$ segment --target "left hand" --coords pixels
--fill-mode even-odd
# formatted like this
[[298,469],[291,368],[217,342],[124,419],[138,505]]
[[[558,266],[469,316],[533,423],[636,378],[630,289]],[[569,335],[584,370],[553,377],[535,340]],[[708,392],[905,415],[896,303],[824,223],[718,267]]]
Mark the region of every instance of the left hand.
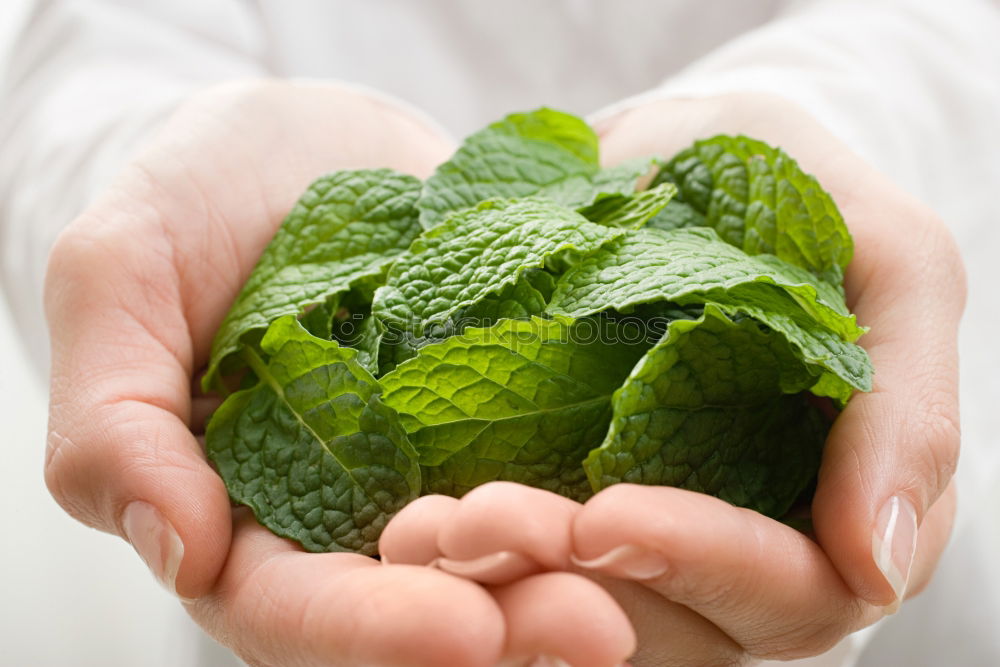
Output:
[[[514,579],[545,570],[566,569],[599,578],[630,616],[640,641],[634,665],[740,664],[755,658],[790,659],[820,654],[848,634],[878,620],[927,584],[947,541],[953,519],[955,492],[951,479],[958,456],[957,325],[965,302],[964,269],[950,234],[931,211],[907,196],[794,105],[771,96],[741,95],[693,101],[659,101],[626,112],[599,127],[605,161],[612,164],[645,154],[672,155],[695,139],[722,132],[747,134],[783,147],[833,195],[855,239],[856,252],[846,276],[847,303],[871,332],[861,339],[875,366],[874,391],[856,396],[838,418],[828,439],[811,510],[816,540],[772,519],[707,496],[672,488],[619,485],[606,489],[582,506],[545,492],[505,483],[486,485],[459,500],[418,499],[389,526],[383,539],[383,552],[394,562],[424,563],[443,556],[442,567],[485,581]],[[509,554],[489,561],[468,562],[496,552]]]

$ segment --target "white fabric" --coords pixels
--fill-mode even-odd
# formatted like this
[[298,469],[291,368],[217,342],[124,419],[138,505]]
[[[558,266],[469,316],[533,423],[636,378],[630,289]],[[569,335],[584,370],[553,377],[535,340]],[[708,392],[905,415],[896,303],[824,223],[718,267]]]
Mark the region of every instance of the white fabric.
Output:
[[[411,102],[458,138],[511,110],[547,105],[585,114],[647,90],[647,96],[698,96],[738,90],[765,90],[789,97],[807,108],[866,158],[939,211],[955,230],[968,261],[971,293],[962,341],[965,453],[959,472],[962,497],[954,547],[948,552],[935,585],[875,633],[862,664],[1000,664],[1000,643],[989,624],[1000,617],[1000,576],[986,566],[999,546],[1000,494],[991,488],[1000,470],[993,434],[1000,432],[1000,415],[987,401],[999,393],[1000,354],[990,335],[1000,325],[995,296],[1000,239],[991,204],[1000,178],[1000,5],[988,0],[916,1],[831,1],[631,0],[625,4],[587,0],[509,0],[491,3],[468,0],[215,0],[24,0],[28,8],[9,42],[0,45],[0,272],[16,322],[34,356],[44,366],[46,347],[40,303],[46,253],[57,233],[106,184],[148,133],[187,95],[205,85],[232,78],[267,75],[333,78],[366,86]],[[164,664],[222,664],[195,649],[166,659]],[[860,645],[855,641],[824,664],[850,664]]]

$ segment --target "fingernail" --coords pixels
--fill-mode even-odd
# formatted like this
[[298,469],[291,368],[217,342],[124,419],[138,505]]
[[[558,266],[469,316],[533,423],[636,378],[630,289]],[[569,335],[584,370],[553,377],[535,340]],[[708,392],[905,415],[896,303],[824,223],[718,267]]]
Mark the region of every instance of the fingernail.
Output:
[[904,595],[915,551],[917,538],[917,516],[913,505],[906,499],[900,496],[893,496],[884,503],[877,516],[872,539],[873,556],[876,564],[894,591],[897,605]]
[[148,503],[141,501],[133,501],[124,511],[122,521],[126,537],[160,583],[172,594],[176,595],[176,579],[184,552],[184,546],[179,536],[172,526],[158,510]]
[[619,577],[637,580],[645,580],[657,578],[664,575],[668,569],[668,560],[660,554],[645,548],[632,545],[623,545],[613,549],[601,556],[590,560],[580,560],[575,555],[571,557],[572,562],[579,567],[592,570],[596,570]]
[[430,565],[435,566],[444,571],[482,583],[495,584],[505,583],[539,571],[541,567],[535,560],[513,551],[501,551],[473,559],[465,560],[459,560],[440,557]]
[[557,657],[548,655],[539,655],[530,663],[529,667],[572,667],[569,663]]

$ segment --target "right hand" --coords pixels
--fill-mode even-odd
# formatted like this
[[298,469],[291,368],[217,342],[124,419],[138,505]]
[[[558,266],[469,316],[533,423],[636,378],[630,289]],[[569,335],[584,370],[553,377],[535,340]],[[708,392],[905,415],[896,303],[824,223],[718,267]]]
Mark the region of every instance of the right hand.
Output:
[[[633,650],[634,635],[622,612],[604,591],[582,578],[552,574],[493,591],[433,569],[403,565],[380,566],[375,560],[352,554],[306,554],[257,525],[246,510],[232,510],[223,482],[206,461],[199,437],[217,400],[199,395],[196,375],[205,366],[213,334],[282,219],[311,180],[329,170],[387,166],[425,178],[454,146],[398,107],[339,86],[252,82],[208,91],[187,102],[112,187],[62,233],[51,254],[46,287],[46,304],[52,340],[52,374],[46,481],[56,500],[79,521],[129,540],[166,588],[183,599],[189,612],[210,634],[253,665],[373,664],[386,665],[482,665],[544,653],[564,655],[564,643],[602,636],[605,653],[593,655],[595,665],[620,661]],[[549,631],[552,619],[578,618],[571,634]]]

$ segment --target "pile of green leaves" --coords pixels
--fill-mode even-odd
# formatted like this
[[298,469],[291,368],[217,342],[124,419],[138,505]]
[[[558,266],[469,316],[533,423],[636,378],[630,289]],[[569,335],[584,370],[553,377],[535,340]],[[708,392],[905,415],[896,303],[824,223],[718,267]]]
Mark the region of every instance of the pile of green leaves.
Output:
[[473,135],[425,182],[388,169],[341,171],[323,176],[309,187],[264,252],[217,334],[204,386],[222,388],[221,376],[242,373],[242,389],[229,395],[208,424],[207,449],[235,501],[250,506],[262,524],[314,551],[343,550],[374,554],[381,531],[393,514],[422,493],[456,495],[493,479],[521,482],[581,500],[617,482],[671,485],[701,491],[779,518],[814,479],[829,424],[807,395],[845,404],[855,389],[869,391],[872,371],[868,357],[854,342],[863,332],[845,305],[841,278],[852,253],[852,241],[830,196],[783,151],[746,137],[719,136],[697,142],[666,162],[653,157],[600,169],[596,135],[583,121],[564,113],[545,109],[510,116]]

